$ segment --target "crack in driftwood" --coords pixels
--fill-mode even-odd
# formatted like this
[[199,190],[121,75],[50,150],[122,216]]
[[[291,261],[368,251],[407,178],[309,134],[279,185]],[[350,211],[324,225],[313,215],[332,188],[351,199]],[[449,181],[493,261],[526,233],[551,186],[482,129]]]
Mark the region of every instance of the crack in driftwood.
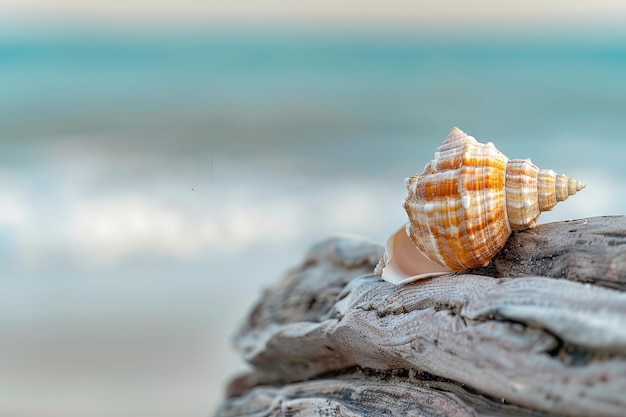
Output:
[[[348,416],[399,415],[398,410],[415,410],[427,415],[589,415],[622,416],[626,407],[626,295],[622,290],[626,287],[626,220],[622,217],[604,217],[542,225],[531,231],[516,233],[488,267],[442,276],[398,288],[370,274],[382,252],[380,244],[354,239],[331,239],[314,247],[302,266],[293,270],[275,287],[267,291],[236,338],[236,345],[256,371],[235,381],[230,390],[236,395],[225,402],[218,416],[236,416],[256,408],[256,415],[331,415]],[[445,395],[434,397],[436,389],[425,387],[429,375],[446,382],[440,388]],[[412,395],[409,409],[405,401],[407,387],[424,389]],[[336,395],[325,386],[350,393],[351,400]],[[485,406],[479,406],[472,394],[485,393],[478,396]],[[377,395],[384,406],[369,403]],[[354,401],[369,404],[366,408],[354,406]],[[531,276],[539,268],[546,276]],[[367,397],[359,387],[371,387]],[[429,406],[436,399],[439,409]],[[294,388],[308,386],[305,391]]]

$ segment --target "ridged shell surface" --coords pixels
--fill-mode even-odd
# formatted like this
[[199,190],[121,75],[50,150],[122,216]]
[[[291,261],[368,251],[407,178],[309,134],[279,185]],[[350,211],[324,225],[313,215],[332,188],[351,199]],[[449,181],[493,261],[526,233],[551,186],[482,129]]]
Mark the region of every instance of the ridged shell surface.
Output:
[[[495,148],[492,143],[481,143],[457,128],[453,128],[443,143],[436,151],[422,173],[404,180],[409,194],[403,205],[409,217],[404,233],[395,232],[387,242],[387,250],[379,268],[382,278],[395,283],[404,283],[452,271],[458,271],[486,265],[504,246],[512,231],[533,228],[541,212],[551,210],[555,205],[584,188],[586,184],[550,170],[540,169],[528,159],[509,159]],[[408,236],[415,246],[412,250],[406,243]]]
[[438,148],[422,174],[407,179],[405,183],[409,193],[404,206],[409,218],[406,227],[406,232],[417,247],[430,259],[453,270],[461,270],[485,265],[504,245],[512,230],[508,218],[505,185],[508,158],[496,149],[492,143],[480,143],[457,128],[453,128],[443,144]]

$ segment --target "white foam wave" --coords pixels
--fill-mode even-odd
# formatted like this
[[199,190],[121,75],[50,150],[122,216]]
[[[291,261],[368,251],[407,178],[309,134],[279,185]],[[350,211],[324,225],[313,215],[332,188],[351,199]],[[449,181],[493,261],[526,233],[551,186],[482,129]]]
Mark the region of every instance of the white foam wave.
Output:
[[[38,204],[36,194],[26,195],[5,177],[0,193],[0,226],[9,231],[8,239],[19,248],[21,263],[35,267],[60,255],[80,263],[90,265],[114,264],[137,254],[148,254],[173,258],[188,259],[225,254],[235,255],[257,245],[285,248],[303,240],[318,239],[330,234],[342,232],[369,236],[381,241],[406,219],[400,205],[404,191],[401,184],[391,190],[383,183],[347,181],[336,183],[290,187],[267,180],[262,188],[249,186],[246,182],[235,181],[197,193],[194,199],[181,198],[180,189],[190,190],[178,184],[171,184],[158,192],[150,189],[143,193],[125,191],[91,196],[80,189],[68,194],[56,205]],[[625,213],[626,204],[623,197],[626,186],[600,171],[581,173],[588,187],[540,218],[540,222],[545,222],[598,215]]]

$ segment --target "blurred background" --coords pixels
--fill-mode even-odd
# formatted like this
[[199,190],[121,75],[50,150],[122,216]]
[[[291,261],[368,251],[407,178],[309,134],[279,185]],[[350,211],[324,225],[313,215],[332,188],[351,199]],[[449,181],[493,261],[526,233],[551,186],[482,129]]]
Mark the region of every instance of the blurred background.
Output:
[[206,416],[214,413],[229,378],[246,369],[229,342],[262,290],[277,280],[289,267],[297,265],[310,245],[334,233],[352,233],[382,241],[405,220],[403,179],[420,171],[454,124],[483,142],[491,141],[510,158],[531,157],[536,164],[586,181],[587,189],[540,218],[542,222],[626,212],[624,166],[626,148],[626,4],[607,0],[502,2],[449,0],[431,3],[404,0],[291,2],[282,0],[196,1],[111,0],[107,2],[4,0],[0,3],[0,370],[0,416]]

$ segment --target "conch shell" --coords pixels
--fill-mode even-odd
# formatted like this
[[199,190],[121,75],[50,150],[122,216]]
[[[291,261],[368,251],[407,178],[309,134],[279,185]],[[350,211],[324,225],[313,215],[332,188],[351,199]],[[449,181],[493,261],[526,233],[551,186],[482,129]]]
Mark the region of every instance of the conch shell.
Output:
[[375,271],[385,280],[397,284],[401,284],[448,273],[488,265],[490,261],[504,246],[512,232],[534,227],[541,212],[551,210],[555,205],[584,188],[585,184],[550,170],[539,169],[528,159],[509,159],[491,143],[483,144],[454,126],[421,174],[405,179],[405,185],[409,193],[403,205],[408,215],[408,222],[387,240],[385,254]]

